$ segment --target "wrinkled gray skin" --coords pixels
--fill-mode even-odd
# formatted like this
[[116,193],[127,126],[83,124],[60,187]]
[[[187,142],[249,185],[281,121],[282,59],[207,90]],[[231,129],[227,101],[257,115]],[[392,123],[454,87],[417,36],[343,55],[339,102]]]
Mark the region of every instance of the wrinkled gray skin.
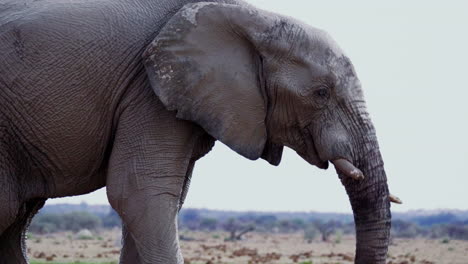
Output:
[[275,165],[279,164],[283,146],[291,147],[308,162],[321,168],[327,168],[328,162],[340,158],[348,160],[365,173],[365,180],[357,181],[338,173],[349,195],[354,213],[357,233],[356,263],[385,263],[388,245],[391,216],[386,178],[374,128],[367,113],[361,87],[350,61],[326,33],[289,18],[260,10],[236,0],[217,1],[211,4],[188,4],[187,0],[96,0],[44,1],[0,3],[0,189],[0,263],[25,263],[23,235],[30,219],[48,198],[84,194],[106,186],[110,203],[124,220],[124,244],[120,263],[183,263],[177,236],[176,217],[186,195],[194,163],[211,149],[215,140],[220,140],[240,154],[250,159],[262,158]]

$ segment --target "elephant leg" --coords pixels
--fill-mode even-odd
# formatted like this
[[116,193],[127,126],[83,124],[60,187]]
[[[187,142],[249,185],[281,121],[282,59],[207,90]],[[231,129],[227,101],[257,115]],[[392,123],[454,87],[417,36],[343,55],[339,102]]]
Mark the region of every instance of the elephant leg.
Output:
[[32,219],[32,218],[45,203],[45,199],[35,199],[25,202],[19,207],[14,221],[3,232],[0,237],[0,263],[6,263],[25,264],[27,263],[25,238],[27,227]]
[[0,191],[0,238],[4,232],[15,222],[19,211],[20,205],[19,198],[18,200],[18,195],[11,186],[13,186],[5,181],[10,178],[7,176],[2,175],[4,174],[0,174],[0,189],[3,191]]
[[146,105],[140,101],[138,104],[128,106],[120,118],[109,163],[107,182],[107,194],[111,205],[118,213],[122,219],[125,229],[123,234],[124,244],[120,263],[132,263],[177,264],[184,263],[179,247],[177,231],[177,213],[185,179],[193,149],[199,129],[190,123],[176,119],[173,113],[166,111],[162,106]]
[[[20,237],[15,235],[19,234],[18,227],[18,219],[20,215],[20,211],[21,204],[19,201],[19,195],[15,188],[16,184],[11,176],[12,172],[6,168],[2,168],[0,175],[0,199],[0,263],[21,263],[19,259],[22,259]],[[3,155],[0,155],[0,166],[8,164]]]
[[[122,238],[124,242],[121,254],[121,263],[141,263],[139,256],[137,253],[137,249],[135,245],[135,241],[129,232],[124,224],[122,227]],[[184,182],[182,191],[179,202],[179,211],[181,209],[187,194],[192,173],[195,162],[194,160],[191,160],[188,168]]]
[[[111,169],[108,179],[108,193],[109,201],[113,207],[119,214],[122,219],[125,229],[123,236],[124,240],[121,263],[130,263],[179,264],[183,262],[179,247],[177,233],[177,216],[180,198],[183,187],[185,173],[177,172],[176,166],[183,168],[187,166],[184,161],[178,160],[179,165],[174,165],[171,171],[171,175],[165,175],[158,166],[154,167],[149,164],[158,164],[156,160],[141,158],[145,165],[153,168],[148,171],[142,167],[143,172],[138,169],[142,164],[138,165],[139,161],[131,159],[126,165],[128,169],[138,171],[122,174],[125,168],[120,168],[115,171]],[[166,159],[165,163],[172,162]]]
[[135,242],[133,238],[125,225],[122,225],[122,233],[123,247],[121,252],[120,261],[122,263],[142,263],[139,257]]
[[[122,238],[124,242],[121,254],[121,263],[141,263],[134,240],[132,236],[124,224],[122,227]],[[191,160],[189,164],[183,185],[182,191],[179,202],[179,212],[183,204],[187,194],[192,173],[195,162],[194,160]]]

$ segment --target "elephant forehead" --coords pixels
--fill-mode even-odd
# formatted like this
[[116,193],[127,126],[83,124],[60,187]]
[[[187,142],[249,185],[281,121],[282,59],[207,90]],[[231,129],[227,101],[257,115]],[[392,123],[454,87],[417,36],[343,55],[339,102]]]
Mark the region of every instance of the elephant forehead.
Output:
[[327,62],[336,79],[336,85],[340,86],[353,87],[360,87],[360,82],[355,71],[354,67],[351,62],[349,58],[343,55],[339,57],[331,56],[328,57]]
[[304,38],[298,40],[299,42],[302,41],[307,43],[309,45],[302,45],[310,47],[310,52],[315,56],[319,55],[324,56],[322,55],[325,51],[330,55],[336,56],[337,57],[346,56],[341,48],[328,32],[319,28],[314,27],[294,19],[294,23],[301,28],[304,32]]

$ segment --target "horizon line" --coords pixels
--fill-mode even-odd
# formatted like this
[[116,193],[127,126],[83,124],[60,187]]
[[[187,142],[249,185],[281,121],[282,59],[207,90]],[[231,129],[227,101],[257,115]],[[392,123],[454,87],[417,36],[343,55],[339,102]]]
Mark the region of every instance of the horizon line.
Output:
[[[190,207],[183,207],[182,209],[208,210],[213,211],[220,211],[237,212],[241,213],[242,212],[269,213],[319,213],[342,214],[352,214],[352,211],[347,212],[333,211],[305,210],[293,210],[289,211],[285,210],[273,210],[251,209],[247,209],[243,210],[237,209],[212,208],[202,207],[194,207],[188,206]],[[468,209],[443,208],[429,209],[420,208],[422,209],[409,209],[404,211],[400,210],[396,210],[392,209],[392,213],[398,213],[419,212],[430,212],[439,211],[443,212],[446,211],[468,211]],[[89,203],[85,201],[75,203],[71,202],[66,202],[47,204],[43,206],[58,205],[79,205],[84,204],[94,206],[107,206],[111,207],[110,203]]]

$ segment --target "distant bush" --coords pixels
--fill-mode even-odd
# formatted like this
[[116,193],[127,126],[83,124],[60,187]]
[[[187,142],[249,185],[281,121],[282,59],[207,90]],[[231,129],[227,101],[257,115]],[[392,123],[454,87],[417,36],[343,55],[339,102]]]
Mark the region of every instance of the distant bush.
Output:
[[76,232],[82,229],[91,229],[89,230],[100,228],[102,223],[101,219],[97,216],[87,212],[70,212],[72,213],[58,214],[39,214],[35,217],[33,219],[29,228],[29,231],[36,233],[49,233],[61,231],[72,231]]
[[319,232],[317,228],[312,224],[310,224],[305,228],[304,233],[304,239],[309,243],[310,243],[318,236]]
[[464,240],[468,240],[468,225],[466,225],[459,223],[461,224],[448,224],[438,225],[431,228],[429,237],[433,238],[446,238]]
[[253,221],[256,226],[258,231],[270,232],[274,230],[278,223],[278,220],[276,216],[274,215],[261,215],[256,217],[255,217]]
[[179,226],[186,228],[190,230],[196,230],[200,228],[200,224],[201,218],[199,212],[195,209],[186,209],[181,212],[179,216],[179,220],[180,220]]
[[101,216],[101,218],[102,224],[104,228],[108,228],[121,227],[122,223],[121,219],[117,212],[114,210],[110,210],[110,211],[107,215]]
[[76,239],[81,240],[90,240],[94,239],[94,237],[92,233],[88,230],[86,229],[84,229],[82,230],[76,234]]
[[313,222],[313,223],[320,233],[322,238],[323,243],[324,242],[329,242],[329,237],[344,225],[339,221],[334,220],[330,220],[326,222],[318,220],[317,220]]
[[202,218],[200,221],[200,225],[199,225],[201,230],[212,231],[216,230],[218,226],[218,220],[213,218]]
[[428,227],[436,225],[443,223],[447,223],[448,224],[453,223],[457,221],[457,217],[453,214],[449,213],[440,213],[442,214],[430,215],[432,216],[417,217],[413,219],[413,223],[414,222],[421,226],[426,226]]
[[243,235],[253,231],[255,230],[255,226],[252,224],[247,223],[249,222],[244,222],[240,220],[234,218],[230,218],[223,224],[222,228],[230,234],[228,238],[225,239],[228,241],[232,241],[241,240]]
[[87,229],[91,230],[100,227],[102,223],[100,218],[94,215],[87,212],[74,212],[63,215],[64,227],[65,230],[70,230],[76,232],[82,229]]
[[63,226],[63,220],[61,215],[57,214],[37,214],[33,219],[29,227],[29,231],[36,233],[51,233],[56,232],[61,230]]
[[424,232],[422,228],[420,227],[415,223],[407,221],[399,220],[395,220],[393,221],[392,222],[392,229],[391,231],[393,236],[395,237],[408,238],[412,238],[423,235]]

